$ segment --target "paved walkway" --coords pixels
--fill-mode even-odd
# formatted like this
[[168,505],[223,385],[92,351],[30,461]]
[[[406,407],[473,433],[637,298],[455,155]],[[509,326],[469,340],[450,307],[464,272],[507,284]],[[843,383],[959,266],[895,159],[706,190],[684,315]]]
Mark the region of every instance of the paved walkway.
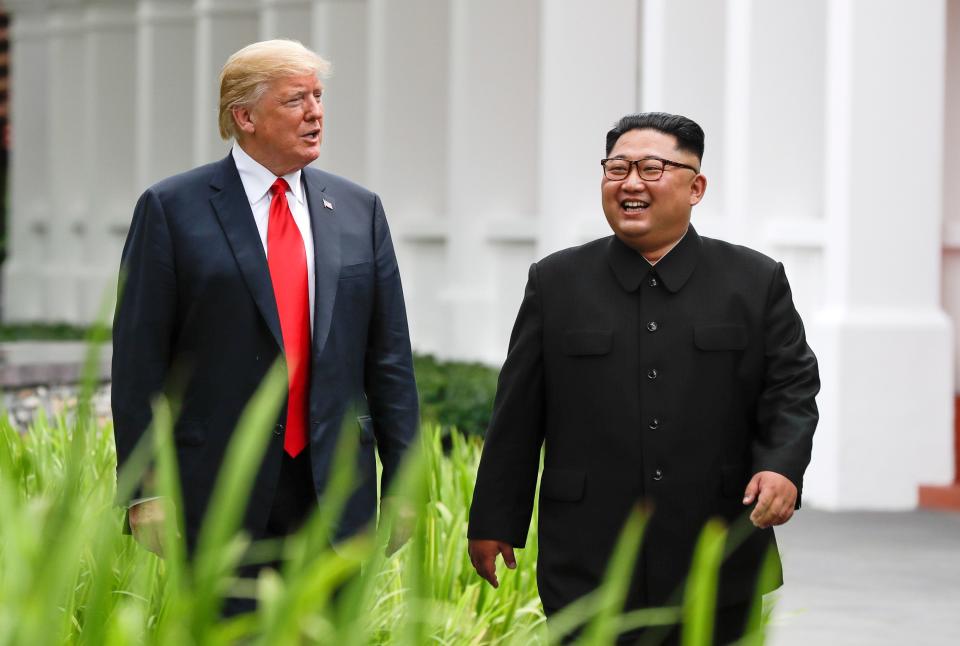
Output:
[[803,509],[777,533],[784,565],[785,586],[778,592],[769,642],[770,646],[891,646],[960,645],[960,513],[926,511],[833,513]]

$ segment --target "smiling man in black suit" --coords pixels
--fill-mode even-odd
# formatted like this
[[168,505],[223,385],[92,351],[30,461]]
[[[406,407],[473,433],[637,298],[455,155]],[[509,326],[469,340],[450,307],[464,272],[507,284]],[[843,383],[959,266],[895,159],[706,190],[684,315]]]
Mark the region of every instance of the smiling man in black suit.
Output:
[[[322,81],[328,63],[296,41],[276,40],[252,44],[231,55],[221,74],[219,127],[223,139],[236,139],[226,158],[167,179],[147,189],[137,204],[122,257],[123,285],[115,315],[112,400],[118,463],[125,463],[151,421],[151,399],[165,389],[180,393],[182,406],[174,431],[182,487],[187,547],[192,549],[227,445],[242,410],[277,357],[283,354],[288,374],[288,397],[259,471],[243,524],[254,538],[283,536],[295,530],[315,507],[329,476],[334,448],[343,428],[358,434],[357,488],[346,505],[338,526],[338,538],[355,532],[374,520],[377,500],[374,447],[381,457],[383,490],[388,486],[417,428],[418,405],[401,279],[380,197],[342,178],[307,166],[319,156],[323,129]],[[161,510],[156,500],[138,500],[129,509],[133,533],[145,537]],[[342,424],[345,414],[361,408],[354,424]]]
[[[516,567],[514,549],[525,544],[534,499],[541,446],[545,448],[539,512],[538,589],[548,617],[599,585],[616,540],[630,511],[645,500],[653,508],[626,602],[627,609],[676,604],[698,535],[708,518],[719,517],[731,523],[749,514],[748,535],[726,560],[721,572],[716,633],[718,643],[733,641],[743,632],[762,559],[775,541],[772,526],[787,522],[797,506],[818,417],[815,398],[820,386],[816,360],[807,343],[782,265],[755,251],[698,235],[690,223],[691,209],[702,200],[708,182],[700,172],[704,143],[703,129],[686,117],[659,113],[624,116],[608,134],[601,178],[602,208],[615,235],[553,254],[533,265],[500,378],[493,417],[486,437],[469,523],[470,557],[479,574],[496,587],[495,561],[500,553],[509,567]],[[622,635],[622,643],[633,643],[640,634]]]

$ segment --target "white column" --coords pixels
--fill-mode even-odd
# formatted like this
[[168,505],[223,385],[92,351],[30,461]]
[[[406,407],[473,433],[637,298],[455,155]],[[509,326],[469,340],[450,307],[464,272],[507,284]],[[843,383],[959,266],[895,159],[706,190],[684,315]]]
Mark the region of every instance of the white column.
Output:
[[448,351],[450,355],[494,363],[503,361],[508,343],[510,325],[496,325],[501,321],[512,321],[519,304],[529,263],[534,260],[539,151],[538,147],[539,9],[534,1],[490,0],[480,3],[464,0],[451,2],[450,106],[447,211],[449,216],[446,283],[443,293],[452,313]]
[[258,0],[195,0],[196,40],[194,67],[194,111],[193,120],[194,166],[204,164],[221,158],[228,152],[230,144],[220,138],[218,129],[219,75],[223,65],[229,56],[241,48],[260,39],[260,8]]
[[[371,48],[369,40],[370,19],[367,0],[313,0],[309,23],[310,37],[305,41],[332,64],[332,75],[325,80],[324,103],[324,132],[320,157],[315,164],[324,169],[365,185],[368,181],[368,129],[370,125],[370,64]],[[373,190],[381,190],[374,185]]]
[[[726,239],[756,248],[783,262],[802,316],[809,322],[824,301],[823,198],[825,176],[822,170],[824,151],[825,91],[823,75],[826,40],[826,0],[799,3],[788,0],[728,0],[726,22],[723,182],[724,227],[715,233]],[[713,173],[709,173],[708,193],[721,188]],[[708,159],[714,133],[707,132]],[[694,215],[699,225],[699,206]]]
[[[947,5],[946,82],[944,137],[944,181],[943,185],[944,231],[944,305],[953,322],[954,338],[960,337],[960,182],[955,180],[960,177],[960,0],[950,0]],[[960,344],[955,344],[953,385],[955,392],[960,382]]]
[[610,0],[603,2],[572,0],[565,2],[540,0],[541,21],[540,154],[538,256],[611,233],[602,212],[600,193],[601,169],[599,163],[605,152],[605,135],[619,118],[637,110],[639,59],[638,8],[636,0]]
[[[138,9],[137,68],[135,88],[136,98],[136,135],[134,139],[136,176],[133,190],[137,196],[148,186],[166,177],[194,167],[194,89],[196,85],[196,30],[193,0],[140,0]],[[126,214],[116,222],[124,228],[129,224],[133,206],[131,202]],[[205,115],[207,130],[216,130],[216,116]]]
[[832,508],[911,508],[916,505],[918,484],[944,484],[952,480],[952,342],[949,322],[940,307],[943,129],[944,30],[945,2],[938,0],[911,4],[908,11],[897,0],[834,0],[828,4],[826,140],[824,156],[826,220],[826,306],[816,320],[811,335],[822,364],[821,424],[814,442],[814,457],[807,478],[805,501]]
[[8,258],[3,267],[3,319],[9,322],[42,320],[46,315],[45,279],[41,274],[42,268],[50,254],[51,198],[48,188],[48,153],[51,136],[50,125],[53,114],[48,76],[52,67],[50,45],[51,31],[47,17],[48,3],[31,0],[8,1],[6,5],[12,16],[10,33],[11,65],[11,136]]
[[311,0],[260,0],[260,29],[259,40],[281,38],[298,40],[309,47],[311,36]]
[[[735,48],[749,46],[738,41],[728,42],[731,29],[734,38],[743,38],[749,26],[742,21],[749,17],[743,6],[730,8],[731,0],[644,0],[642,5],[641,38],[640,106],[643,111],[659,111],[684,115],[699,123],[706,133],[704,161],[702,169],[708,180],[708,188],[704,200],[694,209],[693,222],[700,233],[729,238],[732,227],[725,217],[726,195],[728,188],[727,156],[728,106],[728,61],[733,59],[736,71],[743,70]],[[734,86],[734,100],[742,89]],[[735,77],[733,81],[743,83],[743,77]],[[728,11],[735,14],[728,20]]]
[[368,4],[369,36],[369,83],[366,152],[369,186],[382,196],[391,225],[402,270],[413,344],[417,350],[443,353],[448,346],[449,310],[440,297],[446,269],[449,106],[448,66],[450,5],[447,0],[411,0],[400,3],[392,0],[370,0]]
[[117,273],[126,227],[119,224],[129,220],[135,198],[136,166],[131,163],[138,144],[136,116],[138,106],[136,88],[137,57],[136,0],[102,0],[88,5],[84,27],[88,60],[86,105],[87,119],[83,125],[85,150],[71,161],[74,174],[82,167],[86,169],[86,185],[74,188],[77,192],[71,199],[81,199],[88,212],[72,225],[75,246],[82,251],[71,276],[79,281],[78,319],[87,323],[101,317],[108,321],[112,318]]
[[93,169],[85,161],[92,144],[92,70],[84,4],[75,0],[59,0],[53,3],[49,12],[51,35],[49,43],[50,66],[44,80],[48,81],[50,113],[48,127],[51,136],[47,139],[45,179],[51,196],[49,216],[49,237],[41,273],[46,301],[43,315],[46,320],[80,323],[84,284],[77,273],[84,259],[84,246],[81,237],[90,220],[92,211],[90,184]]

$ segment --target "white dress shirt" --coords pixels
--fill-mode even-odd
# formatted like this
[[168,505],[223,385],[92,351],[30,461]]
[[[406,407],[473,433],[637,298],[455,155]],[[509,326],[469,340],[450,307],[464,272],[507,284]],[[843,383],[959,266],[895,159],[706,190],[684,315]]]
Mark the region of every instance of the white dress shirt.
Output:
[[[268,252],[267,234],[269,219],[269,210],[272,197],[270,189],[278,177],[246,153],[239,144],[235,142],[232,149],[232,154],[248,199],[266,256]],[[305,192],[302,182],[302,171],[298,170],[283,176],[289,186],[286,196],[293,217],[303,239],[307,269],[310,324],[312,333],[314,321],[315,279],[314,244]]]

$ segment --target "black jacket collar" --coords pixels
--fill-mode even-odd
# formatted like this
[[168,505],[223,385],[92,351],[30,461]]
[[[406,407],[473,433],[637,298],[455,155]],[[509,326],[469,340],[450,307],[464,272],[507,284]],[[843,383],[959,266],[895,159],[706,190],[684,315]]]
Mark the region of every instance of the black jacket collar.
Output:
[[627,291],[635,291],[650,273],[657,275],[669,292],[674,293],[680,290],[692,274],[698,262],[702,241],[691,223],[686,234],[671,251],[653,266],[640,254],[614,236],[609,239],[608,252],[609,263],[621,286]]

